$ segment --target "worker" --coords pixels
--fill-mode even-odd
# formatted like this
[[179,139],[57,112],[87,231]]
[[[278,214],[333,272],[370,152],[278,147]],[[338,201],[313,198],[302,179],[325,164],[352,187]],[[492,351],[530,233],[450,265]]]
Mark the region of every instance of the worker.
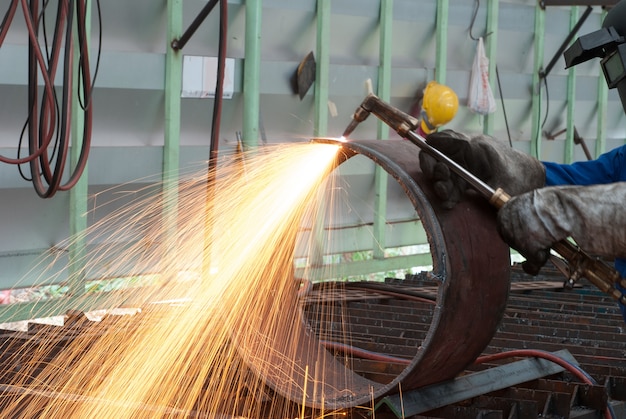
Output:
[[[497,212],[497,229],[504,240],[527,259],[523,265],[526,272],[536,275],[549,258],[549,250],[555,243],[571,237],[582,250],[590,254],[615,260],[615,267],[622,277],[626,276],[626,144],[604,154],[594,160],[565,164],[540,161],[490,136],[480,135],[471,137],[463,133],[447,130],[430,134],[427,142],[454,160],[495,189],[501,188],[513,197]],[[420,166],[426,177],[432,180],[435,193],[447,208],[453,207],[463,196],[469,187],[465,181],[450,171],[447,166],[424,153],[420,153]],[[607,53],[602,65],[616,55],[623,61],[626,49],[623,37],[626,33],[626,0],[622,0],[607,14],[602,29],[611,30],[617,40],[608,47],[603,45],[573,59],[575,64]],[[603,68],[609,87],[617,87],[623,107],[626,111],[626,74],[617,75]],[[621,314],[626,322],[626,307],[620,303]]]
[[423,95],[418,105],[419,111],[411,111],[411,115],[420,119],[420,123],[418,127],[418,133],[421,135],[426,135],[431,133],[452,120],[456,114],[458,109],[458,98],[455,92],[449,87],[434,81],[429,81],[423,91]]

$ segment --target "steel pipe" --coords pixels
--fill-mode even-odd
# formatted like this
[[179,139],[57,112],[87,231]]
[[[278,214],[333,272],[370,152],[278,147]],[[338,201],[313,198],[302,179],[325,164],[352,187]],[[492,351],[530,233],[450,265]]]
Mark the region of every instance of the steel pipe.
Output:
[[[480,197],[470,197],[451,210],[442,208],[419,168],[419,148],[405,140],[363,140],[342,142],[337,167],[355,155],[365,156],[381,167],[398,182],[415,208],[427,233],[433,261],[433,275],[441,279],[430,325],[421,344],[415,348],[415,355],[394,379],[380,382],[357,373],[352,369],[352,363],[327,351],[301,311],[296,307],[286,308],[285,319],[294,323],[286,337],[275,339],[271,360],[248,359],[251,369],[262,376],[264,382],[276,392],[294,402],[316,408],[337,409],[371,405],[372,401],[390,393],[413,389],[453,378],[474,361],[488,345],[502,317],[508,297],[510,266],[509,248],[499,237],[495,228],[494,209]],[[315,139],[314,142],[338,143],[336,139]],[[258,333],[266,339],[266,330]]]

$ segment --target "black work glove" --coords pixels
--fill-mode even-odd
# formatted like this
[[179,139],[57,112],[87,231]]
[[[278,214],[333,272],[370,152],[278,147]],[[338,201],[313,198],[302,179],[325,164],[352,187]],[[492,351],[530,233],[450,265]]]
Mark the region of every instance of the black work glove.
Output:
[[[541,162],[522,152],[514,149],[502,142],[492,137],[484,135],[470,137],[465,134],[450,130],[446,130],[428,135],[426,139],[428,144],[437,149],[494,189],[501,188],[509,195],[516,195],[545,185],[545,168]],[[445,208],[452,208],[462,199],[465,192],[470,186],[467,182],[451,171],[446,164],[439,161],[422,151],[419,156],[421,170],[433,183],[433,188]]]
[[513,248],[519,251],[527,260],[524,265],[524,270],[528,273],[536,275],[549,258],[549,250],[555,243],[571,237],[581,249],[592,255],[610,257],[626,257],[626,212],[624,208],[626,201],[626,182],[589,186],[558,186],[539,189],[514,197],[499,210],[497,217],[497,228],[503,239]]

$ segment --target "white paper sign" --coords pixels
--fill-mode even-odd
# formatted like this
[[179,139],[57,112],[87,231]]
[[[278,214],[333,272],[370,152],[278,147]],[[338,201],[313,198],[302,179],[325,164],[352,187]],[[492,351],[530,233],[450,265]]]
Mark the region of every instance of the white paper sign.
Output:
[[[218,61],[216,57],[191,56],[183,56],[183,67],[182,88],[181,97],[186,98],[214,98],[215,94],[217,77],[217,67]],[[229,99],[232,98],[234,87],[234,70],[235,60],[232,58],[226,58],[225,62],[224,75],[223,98]]]

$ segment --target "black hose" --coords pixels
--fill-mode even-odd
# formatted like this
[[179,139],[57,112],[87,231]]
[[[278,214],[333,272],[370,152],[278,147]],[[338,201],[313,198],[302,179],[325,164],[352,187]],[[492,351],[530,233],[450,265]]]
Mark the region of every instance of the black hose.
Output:
[[[32,183],[38,195],[43,198],[52,197],[57,191],[70,189],[78,182],[85,168],[91,144],[92,116],[91,98],[93,90],[89,68],[87,34],[85,29],[87,0],[61,0],[57,2],[56,20],[52,42],[49,48],[44,16],[49,3],[47,0],[42,3],[40,11],[40,0],[21,0],[22,8],[29,36],[28,105],[28,116],[19,138],[17,158],[0,157],[0,162],[17,165],[21,176]],[[80,147],[80,154],[74,168],[70,171],[69,180],[62,182],[70,148],[71,134],[74,31],[75,26],[78,34],[77,41],[79,52],[78,75],[80,82],[77,94],[84,116],[83,132],[72,141],[72,147]],[[18,0],[13,0],[3,19],[0,29],[0,46],[13,20]],[[65,51],[62,60],[63,70],[60,104],[54,84],[61,55],[61,51]],[[24,135],[28,135],[28,156],[21,157],[21,146]],[[23,173],[21,165],[28,163],[30,169],[30,179]],[[38,90],[38,79],[40,75],[43,80],[43,91],[40,98]],[[102,32],[100,4],[97,0],[100,36]],[[45,56],[39,41],[39,31],[41,27],[42,32]],[[98,52],[99,63],[101,41]]]

